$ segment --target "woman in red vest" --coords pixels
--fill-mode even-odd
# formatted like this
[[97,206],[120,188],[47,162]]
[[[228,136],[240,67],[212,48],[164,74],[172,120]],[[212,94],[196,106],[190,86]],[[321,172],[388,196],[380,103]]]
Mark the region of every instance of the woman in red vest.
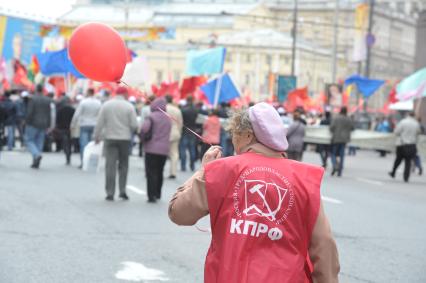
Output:
[[320,198],[320,186],[324,171],[323,168],[286,159],[283,152],[288,148],[285,129],[276,110],[266,103],[259,103],[249,108],[235,113],[228,126],[237,155],[222,159],[219,146],[210,148],[203,157],[202,168],[182,186],[174,196],[169,205],[169,218],[178,225],[193,225],[201,218],[210,214],[212,241],[206,258],[204,283],[289,283],[320,282],[333,283],[338,282],[338,274],[340,269],[336,245],[327,218],[324,213]]

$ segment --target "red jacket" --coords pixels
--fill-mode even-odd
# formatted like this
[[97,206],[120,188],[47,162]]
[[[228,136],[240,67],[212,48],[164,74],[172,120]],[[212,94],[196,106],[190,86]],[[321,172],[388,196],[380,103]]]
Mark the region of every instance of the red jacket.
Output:
[[320,185],[324,171],[323,168],[281,158],[270,158],[254,153],[245,153],[240,155],[216,160],[205,166],[205,175],[206,187],[212,232],[212,239],[205,265],[205,283],[302,283],[310,280],[306,259],[312,232],[320,208]]

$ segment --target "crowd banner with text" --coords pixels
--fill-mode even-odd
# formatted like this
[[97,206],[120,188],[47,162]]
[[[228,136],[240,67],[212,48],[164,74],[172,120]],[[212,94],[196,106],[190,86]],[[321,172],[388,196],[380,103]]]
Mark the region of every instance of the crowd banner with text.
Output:
[[0,14],[0,58],[2,58],[3,45],[4,39],[4,38],[6,31],[7,17],[5,16],[1,16]]
[[362,3],[356,6],[355,13],[355,32],[354,39],[353,54],[352,58],[354,62],[360,62],[366,60],[367,50],[367,35],[366,31],[368,22],[369,8],[368,4]]
[[340,109],[343,105],[343,96],[342,92],[343,88],[342,85],[341,85],[334,83],[329,83],[331,84],[326,84],[326,88],[327,104],[328,105],[332,107],[332,109]]
[[163,40],[176,39],[176,28],[156,27],[148,27],[150,28],[128,29],[118,29],[119,34],[121,35],[124,40],[129,41],[143,41]]
[[12,17],[7,17],[7,20],[1,20],[6,26],[3,39],[2,55],[8,63],[11,59],[16,59],[20,61],[25,65],[29,64],[33,55],[41,51],[42,45],[42,39],[39,34],[41,24],[37,22],[29,20]]

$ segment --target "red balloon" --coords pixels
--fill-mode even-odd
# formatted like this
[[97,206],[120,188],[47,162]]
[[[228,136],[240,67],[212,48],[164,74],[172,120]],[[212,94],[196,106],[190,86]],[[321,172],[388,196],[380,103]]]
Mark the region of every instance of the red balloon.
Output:
[[123,75],[127,59],[127,48],[124,42],[118,33],[112,28],[106,25],[99,23],[87,23],[80,26],[73,31],[69,43],[69,55],[71,60],[78,71],[88,78],[100,82],[118,82]]

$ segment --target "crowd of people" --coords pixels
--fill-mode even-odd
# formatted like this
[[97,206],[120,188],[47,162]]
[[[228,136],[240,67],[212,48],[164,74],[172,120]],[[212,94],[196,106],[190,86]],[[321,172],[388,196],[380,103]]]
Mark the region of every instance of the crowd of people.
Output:
[[[97,93],[90,87],[83,98],[82,94],[72,99],[64,94],[55,99],[53,93],[45,93],[42,86],[38,85],[33,93],[23,91],[19,93],[7,91],[0,98],[0,140],[8,150],[14,149],[18,142],[32,154],[31,168],[36,169],[40,168],[43,152],[55,150],[64,152],[66,165],[71,165],[72,152],[79,153],[79,168],[83,168],[83,160],[84,150],[90,141],[103,142],[104,154],[106,161],[105,187],[107,200],[114,200],[116,173],[118,167],[119,197],[127,201],[126,186],[130,154],[137,150],[140,157],[144,157],[147,182],[148,201],[153,203],[160,199],[165,164],[169,158],[170,164],[169,179],[175,179],[179,171],[196,170],[196,164],[211,146],[220,146],[223,156],[230,156],[234,154],[232,139],[226,128],[232,109],[229,103],[221,103],[217,109],[211,109],[202,103],[196,103],[191,96],[176,103],[170,95],[159,98],[152,96],[143,101],[129,96],[126,87],[119,87],[113,97],[107,92]],[[330,111],[317,115],[307,113],[301,108],[297,108],[292,114],[288,113],[281,107],[275,107],[286,130],[289,147],[286,151],[287,158],[300,161],[308,145],[304,143],[307,126],[329,126],[331,137],[330,144],[316,144],[315,149],[319,155],[323,167],[327,168],[329,156],[332,165],[331,176],[342,176],[344,166],[345,154],[355,154],[356,148],[350,146],[351,132],[357,127],[354,118],[349,116],[346,107],[340,108],[340,113],[332,115]],[[416,149],[417,136],[422,132],[419,124],[412,115],[396,125],[390,117],[378,117],[371,126],[372,130],[389,133],[394,132],[398,136],[395,165],[389,175],[393,178],[400,163],[405,160],[404,180],[408,182],[412,162],[422,175],[421,161]],[[387,152],[380,149],[380,156],[385,156]]]
[[6,91],[0,98],[0,141],[6,145],[7,151],[18,147],[17,137],[18,135],[20,148],[26,148],[32,155],[31,169],[40,169],[43,152],[64,151],[66,165],[72,165],[72,153],[79,153],[78,168],[83,169],[84,151],[89,142],[103,143],[105,162],[105,182],[106,200],[114,201],[116,173],[118,167],[119,197],[127,201],[126,187],[129,157],[135,150],[140,157],[144,157],[147,182],[148,201],[153,203],[160,199],[164,167],[167,159],[170,159],[169,179],[175,179],[179,169],[183,171],[196,169],[196,163],[211,145],[220,145],[227,156],[234,155],[231,138],[224,129],[230,108],[229,104],[223,103],[219,110],[211,111],[204,107],[202,103],[195,104],[191,95],[177,105],[169,94],[159,99],[152,95],[143,102],[128,96],[128,89],[119,86],[114,95],[95,93],[94,89],[89,88],[84,97],[80,95],[73,99],[64,94],[55,99],[53,93],[46,93],[40,84],[33,93]]
[[[127,87],[118,87],[113,96],[101,95],[89,87],[85,96],[72,99],[65,94],[55,99],[53,93],[45,94],[42,86],[37,86],[34,93],[22,92],[17,95],[8,91],[0,98],[0,147],[4,143],[9,151],[16,147],[15,135],[19,135],[20,144],[30,152],[32,157],[31,168],[39,170],[44,151],[64,151],[66,166],[72,165],[72,152],[79,153],[79,168],[84,169],[87,161],[85,157],[89,145],[102,145],[105,159],[105,201],[114,201],[118,174],[118,199],[129,200],[126,190],[130,155],[134,153],[144,158],[148,203],[155,203],[161,199],[165,164],[170,159],[169,179],[175,179],[179,171],[194,171],[193,175],[179,188],[169,203],[169,218],[178,225],[192,225],[209,213],[211,218],[212,243],[206,259],[205,283],[243,278],[252,259],[246,249],[262,251],[271,246],[271,242],[281,240],[286,232],[286,245],[275,245],[276,258],[259,253],[265,268],[255,270],[251,276],[273,282],[288,276],[274,266],[286,265],[289,270],[298,270],[286,282],[301,282],[309,279],[320,282],[337,282],[340,266],[337,248],[320,198],[320,187],[329,156],[332,164],[331,176],[342,176],[346,151],[356,124],[345,106],[337,114],[327,111],[322,115],[313,115],[299,108],[290,114],[283,109],[263,102],[235,110],[227,102],[212,110],[201,103],[195,103],[191,95],[176,104],[172,96],[150,97],[143,102],[129,96]],[[421,163],[416,146],[422,128],[411,111],[407,116],[394,126],[392,120],[379,117],[372,127],[375,131],[387,133],[394,132],[396,136],[396,158],[390,176],[395,179],[396,170],[404,159],[405,165],[403,177],[405,182],[409,181],[412,161],[416,163],[422,173]],[[307,147],[305,140],[307,127],[327,126],[331,138],[329,143],[315,145],[323,167],[300,162]],[[280,193],[283,188],[290,190],[289,199],[284,200]],[[239,266],[225,259],[237,259]],[[356,148],[349,146],[348,153],[354,152]],[[385,157],[387,151],[379,151],[381,156]],[[243,197],[245,193],[245,207],[240,201]],[[240,189],[244,181],[244,189]]]
[[[303,109],[296,109],[291,117],[285,113],[284,109],[278,109],[278,112],[282,118],[282,122],[287,126],[287,138],[289,143],[289,147],[287,151],[288,158],[301,161],[307,146],[303,141],[306,133],[306,126],[326,126],[330,129],[331,139],[329,144],[316,144],[314,149],[318,152],[323,167],[327,168],[329,156],[332,164],[331,176],[342,176],[344,165],[345,155],[355,155],[357,148],[350,144],[352,132],[357,128],[364,128],[358,126],[353,114],[349,117],[347,107],[342,107],[337,115],[332,115],[331,111],[326,111],[322,114],[316,116],[309,113],[304,113]],[[403,178],[405,182],[409,182],[409,175],[417,169],[418,174],[422,176],[423,170],[421,159],[417,149],[419,135],[426,134],[425,128],[421,125],[420,120],[415,118],[415,112],[406,112],[404,117],[397,124],[394,117],[381,115],[377,116],[375,120],[366,127],[372,131],[383,133],[394,133],[396,136],[396,158],[389,175],[393,178],[395,178],[396,171],[403,160],[405,164]],[[381,157],[385,157],[388,151],[384,150],[377,150]]]

